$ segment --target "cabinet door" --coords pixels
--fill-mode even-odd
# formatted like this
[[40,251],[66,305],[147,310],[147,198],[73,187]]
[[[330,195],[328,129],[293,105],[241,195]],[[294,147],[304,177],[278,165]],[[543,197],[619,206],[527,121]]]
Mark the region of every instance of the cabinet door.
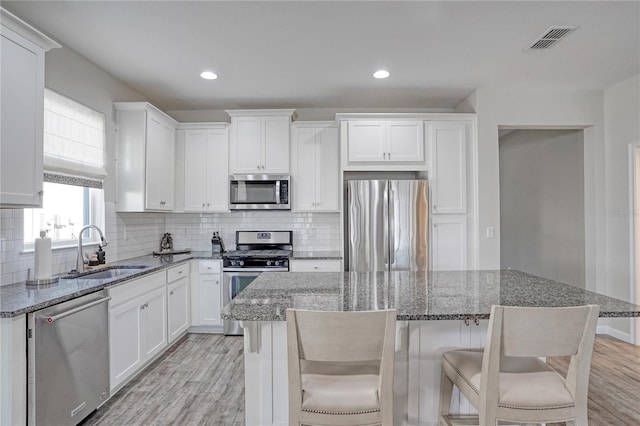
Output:
[[114,389],[136,371],[143,361],[141,345],[141,316],[143,304],[142,298],[136,298],[119,306],[109,311],[109,339],[110,361],[110,390]]
[[263,157],[262,166],[262,172],[266,173],[285,174],[289,173],[290,118],[285,116],[274,116],[272,117],[264,117],[262,124]]
[[317,179],[316,164],[316,128],[301,127],[295,129],[294,133],[292,151],[293,156],[292,173],[292,211],[311,211],[315,209],[316,197],[316,183]]
[[228,133],[228,129],[212,129],[207,131],[207,142],[208,172],[206,180],[208,189],[207,206],[207,211],[226,212],[229,210],[228,204],[229,200],[229,161],[228,152],[229,146]]
[[466,213],[467,188],[466,134],[464,123],[444,123],[432,123],[431,148],[430,156],[432,163],[431,167],[432,207],[432,212],[442,214],[449,213]]
[[174,206],[174,167],[175,145],[175,134],[174,129],[167,125],[155,114],[148,112],[147,117],[146,152],[146,177],[145,181],[146,203],[146,208],[152,210],[172,210]]
[[142,311],[141,341],[143,362],[148,360],[158,353],[167,345],[166,288],[160,288],[149,293],[143,297],[144,302]]
[[262,169],[261,134],[261,122],[260,118],[254,117],[237,117],[232,120],[232,134],[230,160],[230,173],[260,173]]
[[349,163],[368,162],[380,162],[385,160],[386,146],[385,121],[355,121],[348,123],[348,149],[347,154]]
[[1,45],[2,59],[0,63],[1,100],[0,113],[1,128],[0,145],[0,205],[4,207],[12,206],[39,207],[42,201],[43,161],[43,139],[44,53],[40,48],[11,31],[2,26]]
[[431,270],[467,270],[467,219],[464,217],[434,215],[432,218],[432,261]]
[[211,159],[208,154],[207,145],[207,135],[205,130],[187,130],[185,133],[185,147],[184,174],[185,178],[184,199],[184,211],[205,211],[207,200],[207,175],[209,167],[208,164]]
[[316,189],[316,210],[327,211],[339,211],[340,181],[340,175],[338,131],[337,127],[330,127],[317,130],[316,141],[316,165],[315,169]]
[[221,312],[221,296],[222,274],[216,273],[218,274],[201,274],[199,278],[199,298],[198,302],[199,306],[199,324],[205,326],[217,326],[222,325]]
[[386,153],[386,160],[388,161],[401,163],[406,162],[425,162],[424,151],[424,144],[423,123],[420,121],[390,121],[386,123],[387,146]]
[[168,338],[170,344],[174,340],[187,330],[190,325],[190,307],[189,278],[185,277],[167,286],[167,290],[168,294],[167,298],[168,312]]

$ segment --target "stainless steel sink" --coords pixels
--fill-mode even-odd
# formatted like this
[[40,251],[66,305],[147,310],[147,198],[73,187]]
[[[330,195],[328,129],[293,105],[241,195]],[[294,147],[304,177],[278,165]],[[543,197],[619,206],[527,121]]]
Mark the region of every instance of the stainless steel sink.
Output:
[[112,279],[133,274],[147,267],[143,265],[124,265],[120,266],[113,266],[97,271],[91,271],[78,274],[70,274],[62,278],[70,279],[95,280]]

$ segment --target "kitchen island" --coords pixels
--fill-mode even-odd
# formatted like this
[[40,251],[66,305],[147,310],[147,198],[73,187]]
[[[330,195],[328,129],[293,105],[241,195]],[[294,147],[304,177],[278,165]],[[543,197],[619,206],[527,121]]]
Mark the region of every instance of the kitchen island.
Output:
[[[334,311],[351,311],[397,309],[397,319],[394,424],[436,425],[437,419],[441,353],[459,347],[483,347],[491,306],[495,304],[518,306],[570,306],[598,303],[601,317],[640,317],[640,307],[620,300],[540,277],[513,270],[492,271],[410,272],[284,273],[263,273],[223,309],[223,318],[241,321],[245,332],[245,412],[247,425],[288,424],[288,413],[286,331],[286,308]],[[470,415],[472,409],[464,398],[455,394],[451,412]]]

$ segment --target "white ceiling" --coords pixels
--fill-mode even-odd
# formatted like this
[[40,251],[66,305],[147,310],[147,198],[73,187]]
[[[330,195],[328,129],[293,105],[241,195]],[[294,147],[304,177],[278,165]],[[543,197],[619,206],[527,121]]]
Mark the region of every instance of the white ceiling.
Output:
[[[451,108],[477,88],[504,87],[603,89],[640,72],[640,1],[603,1],[534,2],[512,1],[483,2],[393,1],[290,1],[286,2],[150,1],[2,1],[3,6],[149,98],[154,104],[165,110],[260,108]],[[523,50],[552,25],[576,25],[580,27],[547,52]],[[388,68],[392,77],[377,81],[370,75],[378,68]],[[217,80],[207,82],[198,76],[205,68],[220,74]]]

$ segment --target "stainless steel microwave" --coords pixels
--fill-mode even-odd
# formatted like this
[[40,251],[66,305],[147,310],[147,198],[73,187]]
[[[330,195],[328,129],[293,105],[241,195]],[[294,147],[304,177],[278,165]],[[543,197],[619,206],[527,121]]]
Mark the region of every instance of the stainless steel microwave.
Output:
[[270,174],[254,175],[245,174],[241,175],[237,174],[229,177],[230,198],[229,205],[230,210],[290,210],[290,175],[274,175]]

